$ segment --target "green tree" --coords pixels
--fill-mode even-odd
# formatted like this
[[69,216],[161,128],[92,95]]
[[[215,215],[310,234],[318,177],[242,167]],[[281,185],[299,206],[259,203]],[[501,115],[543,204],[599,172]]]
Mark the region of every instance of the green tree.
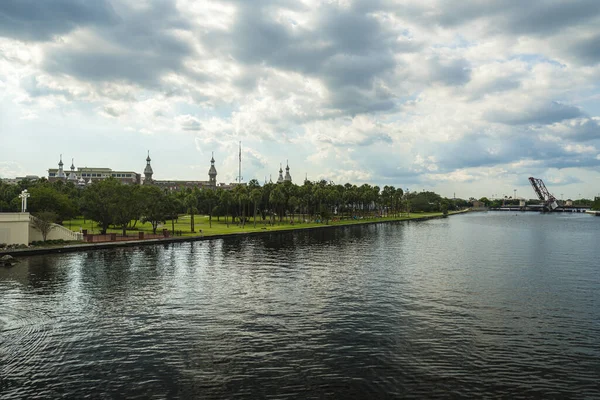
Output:
[[105,234],[110,224],[113,223],[114,217],[113,213],[115,209],[115,203],[119,200],[118,189],[122,184],[112,177],[107,179],[93,183],[92,185],[85,188],[82,197],[82,204],[83,214],[88,218],[98,223],[101,229],[101,234]]
[[297,197],[293,196],[288,199],[288,205],[290,212],[291,216],[291,221],[293,224],[294,220],[294,215],[295,211],[299,205],[299,201]]
[[285,202],[285,195],[281,185],[277,185],[273,190],[270,195],[269,200],[273,207],[275,212],[279,215],[279,221],[281,224],[283,211],[281,211],[284,206]]
[[110,212],[112,215],[112,223],[116,226],[121,228],[123,236],[126,236],[127,227],[130,226],[132,220],[137,220],[140,216],[140,202],[137,195],[140,187],[138,186],[127,185],[121,184],[116,187],[115,195],[110,204]]
[[213,205],[217,199],[216,192],[212,189],[208,189],[210,190],[206,190],[205,197],[206,200],[208,205],[209,221],[209,227],[212,228],[212,217],[214,209]]
[[250,191],[258,188],[259,190],[260,188],[260,184],[257,179],[251,179],[248,183],[248,188]]
[[62,222],[63,220],[72,218],[77,215],[77,204],[74,199],[74,198],[58,190],[48,183],[43,183],[35,185],[31,185],[28,190],[31,195],[28,202],[28,208],[32,213],[46,211],[50,211],[56,213],[58,222]]
[[262,198],[262,194],[260,189],[258,188],[254,188],[250,193],[250,197],[253,203],[254,207],[254,228],[256,228],[256,221],[257,211],[258,205]]
[[59,217],[57,213],[50,211],[42,211],[35,214],[31,221],[33,227],[41,232],[44,241],[46,241],[48,234],[56,227],[55,223]]
[[180,200],[176,194],[171,192],[171,193],[166,194],[165,198],[166,206],[168,214],[168,218],[166,218],[171,220],[172,229],[172,233],[174,236],[175,232],[174,225],[176,220],[178,219],[178,211],[181,209],[182,205]]
[[225,218],[227,227],[229,227],[228,216],[229,212],[229,208],[231,204],[233,199],[230,191],[225,190],[221,192],[220,199],[221,204],[223,207],[225,211]]
[[195,221],[194,217],[196,212],[197,212],[198,202],[198,198],[195,193],[192,192],[185,197],[184,203],[186,207],[187,211],[190,215],[190,228],[192,233],[196,232],[195,231]]
[[238,205],[238,213],[242,229],[245,225],[245,212],[246,204],[248,200],[248,191],[245,185],[237,185],[234,189],[233,196]]
[[167,218],[171,215],[173,209],[170,209],[166,194],[159,188],[155,186],[145,185],[140,187],[140,197],[142,200],[141,208],[142,214],[142,222],[150,222],[155,235],[159,224],[161,223],[165,223]]

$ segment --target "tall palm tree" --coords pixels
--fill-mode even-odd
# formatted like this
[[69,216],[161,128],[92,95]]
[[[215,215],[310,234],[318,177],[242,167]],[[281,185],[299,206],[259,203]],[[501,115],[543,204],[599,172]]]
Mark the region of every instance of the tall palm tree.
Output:
[[258,204],[262,198],[262,193],[260,189],[259,188],[255,188],[254,190],[253,188],[250,194],[250,197],[254,205],[254,228],[256,228],[256,222],[257,206]]
[[229,228],[229,224],[228,217],[230,204],[232,203],[232,195],[230,191],[226,190],[223,190],[221,194],[220,201],[225,210],[225,218],[227,226]]
[[[285,196],[283,191],[280,185],[274,188],[270,195],[270,200],[271,204],[275,206],[275,210],[279,209],[285,204]],[[279,211],[279,221],[281,224],[282,218],[282,214],[283,214],[280,209]]]
[[289,197],[288,204],[291,214],[291,221],[293,224],[294,220],[294,214],[299,204],[299,201],[297,197],[295,196]]
[[189,193],[185,198],[185,205],[188,210],[190,214],[190,220],[191,232],[194,233],[195,231],[195,222],[194,215],[197,210],[198,203],[198,199],[195,195],[194,193]]
[[208,204],[209,220],[209,227],[212,228],[212,216],[213,202],[214,202],[216,198],[216,194],[214,190],[215,189],[208,189],[205,194],[205,198]]

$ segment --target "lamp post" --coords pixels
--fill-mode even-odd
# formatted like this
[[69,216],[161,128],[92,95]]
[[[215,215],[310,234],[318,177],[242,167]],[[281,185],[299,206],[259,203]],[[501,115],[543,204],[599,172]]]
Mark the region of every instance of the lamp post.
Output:
[[28,193],[27,189],[26,189],[21,192],[18,197],[21,199],[22,203],[22,211],[20,212],[26,212],[27,208],[27,198],[31,197],[30,196],[30,193]]

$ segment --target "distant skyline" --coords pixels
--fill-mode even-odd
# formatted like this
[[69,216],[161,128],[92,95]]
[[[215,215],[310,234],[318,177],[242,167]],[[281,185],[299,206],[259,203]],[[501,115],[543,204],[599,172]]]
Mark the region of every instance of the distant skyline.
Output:
[[155,179],[206,180],[213,150],[220,182],[234,182],[238,172],[238,141],[242,141],[243,180],[277,177],[280,164],[289,163],[293,181],[325,179],[340,183],[392,185],[413,191],[433,190],[447,197],[477,197],[497,195],[535,197],[527,179],[530,175],[543,179],[556,198],[592,197],[600,193],[600,1],[510,0],[321,1],[305,0],[225,1],[0,0],[0,178],[47,174],[47,168],[55,168],[62,153],[66,168],[74,157],[76,167],[101,167],[142,172],[149,149]]

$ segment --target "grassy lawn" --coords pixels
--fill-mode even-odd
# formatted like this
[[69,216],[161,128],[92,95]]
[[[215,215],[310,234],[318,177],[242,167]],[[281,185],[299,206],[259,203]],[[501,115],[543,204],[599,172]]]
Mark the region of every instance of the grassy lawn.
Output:
[[[292,226],[288,219],[281,222],[277,222],[272,226],[262,221],[259,216],[255,229],[252,221],[246,224],[243,228],[239,225],[230,223],[228,227],[223,216],[218,222],[216,217],[213,217],[212,228],[209,225],[209,217],[202,215],[195,215],[195,231],[197,232],[192,233],[190,227],[190,215],[182,215],[175,222],[174,227],[175,231],[181,231],[182,236],[199,236],[201,231],[204,236],[241,233],[263,231],[276,231],[280,230],[314,228],[314,227],[327,226],[325,223],[309,222],[295,222]],[[411,213],[410,216],[374,218],[368,218],[356,220],[349,219],[329,221],[329,226],[362,224],[366,223],[382,221],[397,221],[413,219],[431,216],[438,216],[442,213]],[[80,229],[87,229],[89,233],[93,233],[98,234],[101,230],[95,222],[81,218],[78,218],[70,220],[64,221],[62,225],[78,233]],[[152,228],[150,223],[142,223],[138,221],[134,230],[127,230],[128,234],[133,235],[140,231],[151,233]],[[158,226],[157,233],[161,232],[163,228],[167,228],[170,232],[172,228],[171,220]],[[108,232],[122,233],[120,229],[109,228]]]

